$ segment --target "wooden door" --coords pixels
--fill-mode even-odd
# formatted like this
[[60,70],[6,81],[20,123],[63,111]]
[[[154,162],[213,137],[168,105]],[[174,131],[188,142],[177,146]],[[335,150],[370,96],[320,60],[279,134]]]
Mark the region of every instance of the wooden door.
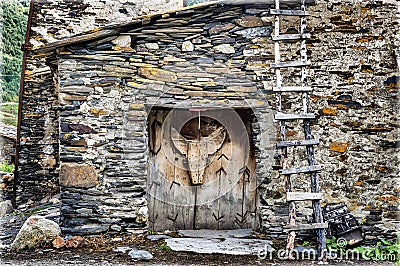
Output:
[[[229,110],[180,110],[152,109],[149,118],[149,146],[150,154],[149,158],[148,189],[149,227],[153,231],[188,229],[221,229],[254,228],[256,224],[257,193],[256,186],[254,149],[252,144],[250,112],[246,110],[237,111]],[[232,127],[232,118],[235,114],[242,125]],[[221,121],[228,117],[228,121]]]

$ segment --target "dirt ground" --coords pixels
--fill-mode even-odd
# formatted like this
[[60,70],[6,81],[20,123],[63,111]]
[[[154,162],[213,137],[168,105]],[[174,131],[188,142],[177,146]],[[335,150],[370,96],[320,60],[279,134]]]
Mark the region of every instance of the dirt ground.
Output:
[[[40,249],[32,250],[21,253],[14,253],[4,252],[0,253],[0,266],[34,266],[73,265],[106,266],[145,265],[174,265],[178,266],[201,265],[234,265],[232,266],[245,265],[295,266],[302,265],[318,265],[318,261],[298,261],[264,260],[260,259],[256,256],[243,256],[199,254],[187,252],[177,252],[169,250],[164,246],[164,240],[151,241],[142,236],[130,236],[119,241],[115,241],[111,238],[106,237],[86,238],[81,247],[74,249],[57,249],[46,247]],[[127,246],[150,251],[154,257],[151,261],[136,261],[130,258],[127,254],[117,252],[112,250],[118,246]],[[329,261],[328,265],[363,265],[365,266],[374,265],[378,266],[395,265],[391,262],[352,261]]]
[[[65,248],[56,249],[49,245],[18,253],[11,253],[5,249],[0,248],[0,266],[32,266],[75,265],[102,266],[151,265],[174,265],[178,266],[201,265],[251,265],[255,266],[262,265],[287,266],[310,265],[318,265],[318,261],[302,260],[304,261],[287,261],[267,259],[260,259],[256,256],[239,256],[215,254],[200,254],[189,252],[179,252],[171,251],[162,239],[155,241],[148,240],[145,235],[105,235],[93,237],[84,237],[81,245],[77,248]],[[7,216],[0,219],[0,244],[9,245],[15,237],[19,229],[27,218],[23,216]],[[149,251],[155,257],[148,261],[136,261],[130,258],[128,254],[115,251],[115,247],[126,247]],[[370,261],[342,261],[334,260],[325,265],[359,265],[368,266],[372,265],[381,266],[394,265],[394,262],[388,262],[380,261],[376,262]],[[274,248],[279,248],[282,243],[275,241]],[[175,236],[173,232],[170,236]]]
[[[147,265],[174,265],[178,266],[201,265],[252,265],[287,266],[310,265],[318,265],[318,261],[278,261],[260,260],[256,257],[244,256],[216,255],[202,255],[190,253],[176,252],[169,254],[159,254],[155,255],[154,259],[150,261],[135,261],[131,259],[125,254],[93,253],[88,253],[76,252],[72,253],[60,252],[49,252],[41,254],[33,253],[17,254],[10,254],[5,256],[0,259],[0,265],[9,266],[35,266],[72,265],[104,266]],[[331,261],[325,265],[358,265],[371,266],[369,265],[379,266],[394,265],[394,262],[379,262],[357,261]]]

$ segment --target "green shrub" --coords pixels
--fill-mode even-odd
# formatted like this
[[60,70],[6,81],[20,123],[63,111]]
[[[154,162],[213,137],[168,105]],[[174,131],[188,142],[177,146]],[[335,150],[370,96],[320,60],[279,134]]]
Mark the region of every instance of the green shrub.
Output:
[[5,162],[3,162],[0,166],[0,170],[1,172],[5,172],[12,173],[15,167],[13,164],[8,164]]

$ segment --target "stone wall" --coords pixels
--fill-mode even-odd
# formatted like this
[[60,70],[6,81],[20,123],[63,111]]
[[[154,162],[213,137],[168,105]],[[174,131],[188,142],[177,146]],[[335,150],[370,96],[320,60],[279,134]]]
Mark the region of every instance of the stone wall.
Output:
[[1,123],[0,124],[0,163],[14,164],[15,155],[16,139],[17,128],[14,126],[8,125]]
[[319,112],[320,116],[314,128],[314,132],[322,141],[318,155],[318,161],[324,165],[325,169],[322,173],[322,188],[325,192],[325,202],[334,202],[345,201],[353,213],[363,225],[367,240],[386,237],[390,234],[393,239],[398,229],[400,213],[398,207],[399,185],[399,125],[398,121],[399,101],[399,87],[400,83],[396,59],[395,50],[399,48],[400,40],[396,29],[398,22],[396,15],[399,10],[399,3],[392,1],[357,1],[344,4],[340,1],[326,1],[311,9],[318,14],[310,24],[310,29],[315,39],[310,42],[311,59],[314,64],[310,73],[312,77],[316,77],[311,84],[317,88],[313,98],[313,109]]
[[[245,53],[251,51],[252,47],[268,39],[271,32],[271,26],[257,17],[241,20],[245,15],[241,7],[212,6],[207,8],[172,13],[145,26],[133,26],[126,32],[95,45],[67,47],[59,54],[60,102],[60,113],[61,143],[60,148],[63,226],[65,232],[78,234],[123,231],[136,231],[147,227],[147,190],[146,183],[148,172],[148,133],[147,116],[152,107],[175,108],[207,107],[236,108],[252,108],[254,113],[254,120],[257,166],[257,179],[264,180],[270,176],[272,158],[270,136],[275,134],[271,110],[259,92],[263,87],[261,72],[265,71],[264,66]],[[266,7],[260,9],[257,13],[267,12]],[[265,57],[271,57],[271,52],[266,52]],[[210,14],[215,20],[209,19]],[[232,30],[231,36],[226,35]]]
[[[324,167],[320,175],[321,187],[325,203],[345,202],[362,225],[368,243],[379,238],[394,238],[397,230],[400,213],[398,209],[399,183],[399,125],[397,120],[399,108],[398,101],[399,78],[395,52],[399,47],[399,35],[395,33],[398,21],[396,16],[399,6],[395,1],[317,1],[317,5],[309,7],[312,16],[308,19],[308,29],[312,37],[308,42],[308,54],[312,64],[309,70],[309,84],[314,87],[311,110],[318,116],[312,130],[314,137],[320,140],[320,144],[316,149],[317,162]],[[284,206],[283,187],[281,179],[277,174],[267,187],[267,192],[264,196],[267,203],[265,210],[265,228],[274,232],[281,232],[281,228],[277,224],[284,224],[286,217],[281,215],[287,207],[280,209],[279,205]],[[284,107],[290,107],[291,111],[299,110],[301,101],[297,98],[288,98]],[[297,58],[295,46],[289,44],[283,54],[284,59]],[[292,138],[301,139],[302,129],[290,124],[288,133]],[[298,163],[305,163],[303,150],[294,151]],[[295,188],[301,190],[306,179],[296,179]],[[302,209],[302,215],[306,220],[311,213],[311,208]],[[294,19],[281,24],[286,25],[300,22]],[[268,82],[269,87],[274,83]],[[295,31],[289,27],[290,32]]]
[[32,22],[30,44],[36,47],[85,32],[101,27],[105,25],[116,24],[131,21],[133,18],[163,11],[178,9],[183,7],[183,0],[102,0],[82,0],[78,1],[74,0],[57,0],[53,1],[34,1],[35,9]]
[[18,148],[19,158],[19,168],[16,176],[17,188],[17,204],[32,203],[49,198],[53,195],[59,193],[58,174],[59,169],[58,124],[58,98],[57,94],[58,88],[53,76],[53,72],[46,60],[46,54],[42,54],[40,57],[31,53],[32,47],[39,47],[49,43],[109,24],[129,21],[138,15],[143,15],[163,10],[176,9],[184,4],[179,1],[146,1],[142,0],[114,1],[100,1],[88,0],[80,1],[73,0],[69,1],[33,1],[33,8],[30,16],[31,24],[29,31],[29,40],[26,46],[26,67],[22,99],[22,117],[20,131],[21,135],[20,144]]
[[12,164],[15,162],[11,159],[15,157],[15,139],[11,139],[1,136],[0,137],[0,142],[2,146],[0,149],[0,163],[2,163],[4,162],[8,164]]
[[[0,164],[4,164],[11,165],[15,163],[16,139],[17,127],[0,123]],[[13,189],[13,174],[6,172],[0,172],[0,201],[13,200],[14,196]]]
[[[89,47],[71,46],[59,54],[60,98],[61,154],[62,170],[64,229],[73,233],[133,230],[146,227],[146,121],[146,104],[158,103],[170,106],[179,101],[208,101],[210,105],[215,97],[237,104],[234,99],[245,97],[255,98],[262,96],[267,105],[274,107],[275,97],[272,92],[275,81],[274,71],[268,67],[273,61],[273,44],[270,37],[273,19],[267,6],[259,8],[249,7],[211,6],[179,13],[180,18],[163,18],[131,32]],[[312,62],[308,83],[314,87],[311,103],[317,118],[313,125],[313,134],[321,143],[316,150],[317,162],[325,167],[320,176],[324,203],[345,202],[363,225],[368,243],[380,237],[393,238],[398,224],[399,210],[397,209],[399,172],[398,164],[398,80],[396,56],[399,45],[395,12],[398,5],[395,1],[320,1],[312,7],[308,25],[312,38],[308,42],[309,58]],[[259,176],[260,212],[262,229],[272,237],[286,238],[281,229],[287,221],[287,207],[282,178],[266,162],[272,163],[262,148],[258,153],[257,172]],[[270,121],[261,119],[253,126],[258,130],[256,148],[264,147],[261,133],[272,128],[276,134],[267,139],[277,140],[277,126]],[[299,97],[291,96],[285,98],[284,108],[291,112],[298,112],[301,107]],[[298,45],[289,44],[281,50],[285,60],[298,58]],[[296,149],[291,153],[292,165],[306,164],[305,150]],[[283,32],[294,33],[300,20],[293,18],[282,20]],[[289,124],[288,136],[293,139],[302,139],[302,128],[295,124]],[[299,220],[310,220],[311,209],[304,206],[299,211]],[[308,177],[296,178],[295,190],[306,189]],[[299,80],[299,72],[284,73],[284,80],[289,82],[289,77]],[[74,183],[79,174],[83,168],[87,170],[82,182]],[[169,27],[176,22],[175,30],[162,32],[159,28]],[[254,109],[256,114],[269,109],[264,106]]]

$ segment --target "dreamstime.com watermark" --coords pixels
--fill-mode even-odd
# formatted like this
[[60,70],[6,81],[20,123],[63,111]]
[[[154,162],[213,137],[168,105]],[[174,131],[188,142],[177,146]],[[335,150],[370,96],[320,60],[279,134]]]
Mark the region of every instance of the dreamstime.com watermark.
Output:
[[[343,260],[356,261],[361,260],[384,261],[389,261],[394,262],[400,260],[400,250],[395,253],[376,252],[375,249],[367,249],[369,248],[361,249],[350,249],[346,250],[344,249],[347,245],[347,240],[343,238],[340,238],[336,240],[337,248],[330,247],[324,251],[328,259],[333,260]],[[271,260],[276,259],[283,260],[287,260],[290,258],[292,260],[322,260],[322,257],[319,256],[317,250],[311,248],[307,248],[295,249],[290,252],[289,257],[285,249],[276,250],[267,245],[258,251],[257,255],[260,260]]]

